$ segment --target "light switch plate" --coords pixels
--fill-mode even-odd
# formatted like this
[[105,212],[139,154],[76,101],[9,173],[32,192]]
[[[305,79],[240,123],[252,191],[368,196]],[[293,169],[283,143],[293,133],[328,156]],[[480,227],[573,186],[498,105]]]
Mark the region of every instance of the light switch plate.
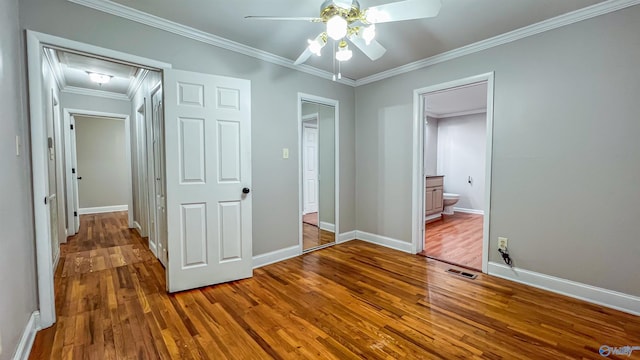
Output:
[[284,159],[288,159],[289,157],[289,149],[287,148],[283,148],[282,153],[282,158]]

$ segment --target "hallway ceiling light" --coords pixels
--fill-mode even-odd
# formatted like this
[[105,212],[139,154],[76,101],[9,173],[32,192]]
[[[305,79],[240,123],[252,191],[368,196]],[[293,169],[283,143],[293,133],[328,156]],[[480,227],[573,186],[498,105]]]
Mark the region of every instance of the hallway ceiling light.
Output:
[[101,85],[108,83],[111,80],[112,76],[108,75],[91,72],[88,72],[88,73],[90,80]]

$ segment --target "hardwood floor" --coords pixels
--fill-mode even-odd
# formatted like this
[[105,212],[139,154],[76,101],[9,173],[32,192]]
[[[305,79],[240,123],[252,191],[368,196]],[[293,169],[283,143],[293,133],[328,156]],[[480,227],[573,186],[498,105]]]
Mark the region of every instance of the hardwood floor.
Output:
[[444,215],[442,219],[426,224],[424,250],[420,254],[450,263],[473,269],[480,271],[482,267],[483,218],[482,215],[471,214],[456,212],[452,215]]
[[316,226],[311,225],[303,221],[303,250],[307,250],[335,242],[335,234],[331,232],[325,230],[321,230]]
[[[453,358],[472,359],[597,359],[600,346],[640,345],[640,318],[566,297],[480,274],[475,281],[445,274],[447,266],[424,257],[411,255],[359,241],[352,241],[254,270],[254,278],[173,294],[166,294],[163,267],[142,248],[137,257],[117,256],[117,247],[138,245],[144,243],[135,233],[123,228],[127,222],[123,215],[81,216],[82,232],[62,248],[65,254],[55,276],[58,320],[54,326],[37,333],[31,359],[423,359]],[[109,263],[99,268],[63,271],[77,258],[75,251],[92,251],[90,242],[107,248]]]

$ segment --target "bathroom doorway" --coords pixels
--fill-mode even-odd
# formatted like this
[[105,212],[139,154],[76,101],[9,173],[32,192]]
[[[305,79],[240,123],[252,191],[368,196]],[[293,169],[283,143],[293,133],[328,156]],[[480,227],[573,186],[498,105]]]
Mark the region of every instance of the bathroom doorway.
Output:
[[421,189],[414,192],[421,204],[417,206],[421,230],[419,239],[413,239],[418,254],[447,263],[473,270],[486,272],[488,257],[488,225],[490,192],[490,182],[493,105],[493,73],[428,88],[417,90],[416,117],[419,121],[418,152],[420,181],[416,181]]

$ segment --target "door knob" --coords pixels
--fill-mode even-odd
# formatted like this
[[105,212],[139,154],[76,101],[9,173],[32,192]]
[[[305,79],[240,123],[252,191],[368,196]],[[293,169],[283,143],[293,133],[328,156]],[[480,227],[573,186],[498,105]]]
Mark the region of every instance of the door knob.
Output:
[[81,177],[77,177],[77,180],[81,180],[83,178]]
[[246,194],[250,193],[250,189],[246,187],[242,189],[242,191],[245,195]]

